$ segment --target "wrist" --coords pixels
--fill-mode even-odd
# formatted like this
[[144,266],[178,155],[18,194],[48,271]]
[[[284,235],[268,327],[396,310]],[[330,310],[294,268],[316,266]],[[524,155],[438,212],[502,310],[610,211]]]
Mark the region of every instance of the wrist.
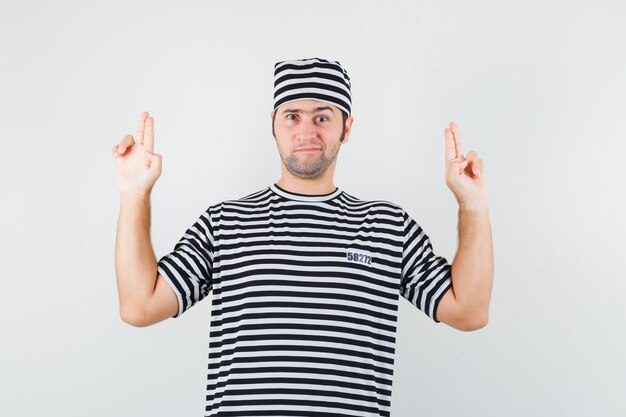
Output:
[[149,200],[150,198],[150,193],[149,191],[143,192],[134,191],[132,192],[121,192],[120,195],[120,199],[122,202],[127,201],[142,201]]
[[459,211],[466,212],[488,211],[488,204],[485,202],[482,202],[478,203],[465,203],[459,204]]

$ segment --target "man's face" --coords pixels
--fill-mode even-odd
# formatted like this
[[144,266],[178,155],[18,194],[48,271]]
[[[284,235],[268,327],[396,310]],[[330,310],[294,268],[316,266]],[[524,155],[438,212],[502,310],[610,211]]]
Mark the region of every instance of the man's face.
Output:
[[352,116],[348,117],[345,127],[340,109],[330,104],[316,100],[300,100],[286,103],[278,107],[271,115],[273,119],[273,130],[279,153],[286,168],[291,174],[297,177],[309,179],[320,178],[335,161],[342,143],[347,143],[352,122]]

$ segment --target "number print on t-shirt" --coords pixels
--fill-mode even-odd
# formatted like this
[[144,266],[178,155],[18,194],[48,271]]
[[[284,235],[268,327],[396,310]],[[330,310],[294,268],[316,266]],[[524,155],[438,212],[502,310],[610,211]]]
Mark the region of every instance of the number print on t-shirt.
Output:
[[359,263],[372,266],[372,256],[368,254],[356,251],[350,250],[349,249],[346,253],[346,259],[351,262]]

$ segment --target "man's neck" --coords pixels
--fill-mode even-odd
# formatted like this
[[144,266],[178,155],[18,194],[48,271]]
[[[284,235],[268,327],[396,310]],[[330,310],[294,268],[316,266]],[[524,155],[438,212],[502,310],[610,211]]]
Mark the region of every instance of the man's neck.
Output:
[[320,195],[329,194],[335,191],[337,187],[334,184],[332,180],[328,181],[288,180],[282,178],[275,184],[287,191],[299,194],[312,195]]

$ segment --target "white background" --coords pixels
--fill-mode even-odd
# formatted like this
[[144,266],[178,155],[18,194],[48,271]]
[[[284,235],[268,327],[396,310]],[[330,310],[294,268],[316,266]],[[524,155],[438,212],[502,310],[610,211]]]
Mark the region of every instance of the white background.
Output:
[[392,416],[626,416],[626,326],[624,254],[625,216],[626,7],[622,1],[478,1],[154,2],[34,2],[1,0],[0,7],[1,304],[0,414],[4,416],[200,416],[204,412],[210,297],[179,317],[145,328],[135,328],[120,320],[114,264],[114,250],[119,201],[111,148],[126,134],[135,134],[138,117],[145,109],[155,117],[155,152],[163,154],[163,172],[152,194],[152,240],[157,257],[170,251],[184,232],[210,204],[247,195],[279,180],[280,161],[271,132],[273,65],[278,60],[317,57],[341,61],[351,77],[355,120],[350,140],[340,151],[334,184],[358,198],[391,200],[405,208],[430,236],[435,252],[453,261],[457,246],[457,203],[444,181],[444,128],[451,119],[459,124],[465,154],[474,149],[485,162],[495,254],[495,275],[489,326],[474,332],[461,332],[432,320],[401,298]]

